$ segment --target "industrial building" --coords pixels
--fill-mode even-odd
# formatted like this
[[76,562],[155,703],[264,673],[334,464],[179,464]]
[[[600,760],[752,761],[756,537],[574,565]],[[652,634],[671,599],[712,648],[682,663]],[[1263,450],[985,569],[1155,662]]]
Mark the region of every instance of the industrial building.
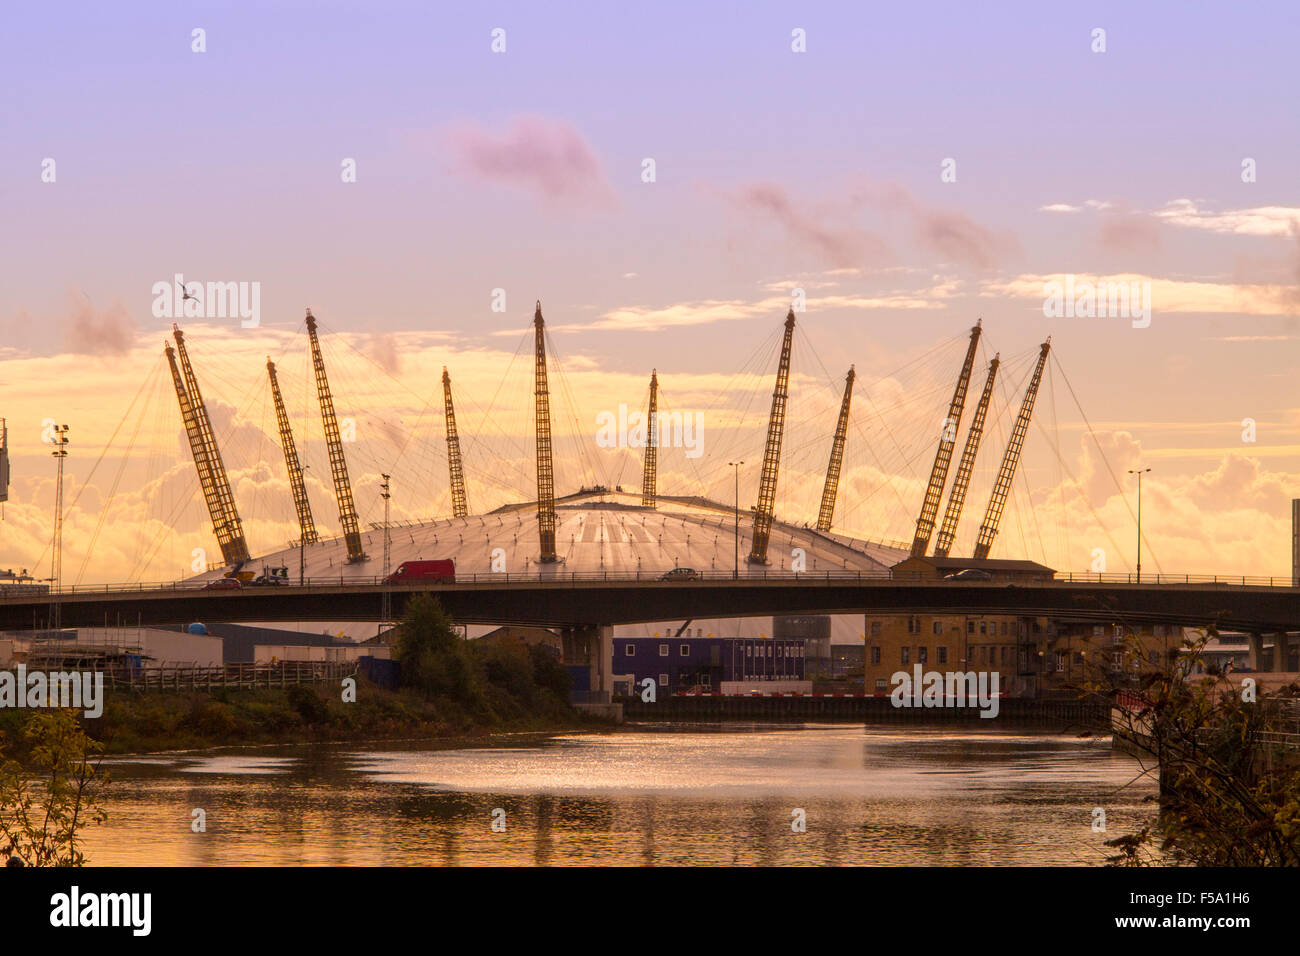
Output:
[[615,638],[613,642],[614,691],[626,695],[641,693],[645,679],[653,680],[657,696],[678,693],[754,693],[811,692],[811,682],[805,679],[804,641],[779,639],[679,638]]

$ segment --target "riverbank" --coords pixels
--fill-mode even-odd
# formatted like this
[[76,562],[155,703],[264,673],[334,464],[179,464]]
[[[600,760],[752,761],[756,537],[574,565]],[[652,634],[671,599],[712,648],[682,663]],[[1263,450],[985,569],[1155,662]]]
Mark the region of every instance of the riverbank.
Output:
[[[541,699],[528,709],[512,700],[494,700],[495,706],[471,708],[444,698],[427,699],[411,691],[389,691],[360,681],[355,702],[344,702],[337,687],[306,685],[267,689],[239,689],[146,694],[110,697],[100,718],[82,720],[86,732],[110,755],[141,754],[242,745],[376,741],[444,738],[470,740],[505,733],[547,733],[610,728],[612,723],[579,712],[556,699]],[[30,753],[21,729],[33,710],[0,710],[0,748],[6,756],[25,762]]]

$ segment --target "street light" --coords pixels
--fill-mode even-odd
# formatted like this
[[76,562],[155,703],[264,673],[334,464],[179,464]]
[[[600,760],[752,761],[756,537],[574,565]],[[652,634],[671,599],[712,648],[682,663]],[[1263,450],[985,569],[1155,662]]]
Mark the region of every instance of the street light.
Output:
[[53,425],[51,441],[55,446],[55,450],[51,453],[57,460],[57,476],[52,554],[52,594],[53,598],[51,620],[52,629],[58,631],[61,625],[61,609],[60,605],[62,569],[62,534],[64,511],[63,481],[64,471],[64,461],[68,454],[67,447],[69,440],[67,436],[69,425]]
[[[305,553],[306,537],[305,532],[300,526],[300,587],[305,584]],[[300,463],[298,470],[299,474],[299,481],[305,493],[305,479],[304,472],[311,466]]]
[[388,583],[391,545],[390,540],[390,474],[382,474],[381,495],[384,501],[384,509],[383,571],[385,587],[382,596],[382,603],[380,629],[382,633],[382,624],[388,622],[391,617],[391,592],[388,587]]
[[1135,470],[1129,469],[1128,473],[1138,475],[1138,498],[1137,521],[1137,549],[1136,582],[1140,584],[1141,578],[1141,498],[1142,474],[1152,471],[1150,467]]
[[738,579],[739,522],[739,506],[738,483],[739,466],[744,464],[743,460],[736,460],[727,463],[735,469],[735,515],[734,538],[734,560],[733,579]]

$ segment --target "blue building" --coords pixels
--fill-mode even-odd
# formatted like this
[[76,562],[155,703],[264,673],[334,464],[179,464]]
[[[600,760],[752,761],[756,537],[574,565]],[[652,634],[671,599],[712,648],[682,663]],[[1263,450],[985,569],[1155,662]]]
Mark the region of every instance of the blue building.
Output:
[[780,640],[753,638],[680,638],[668,637],[613,638],[613,671],[616,683],[627,683],[630,675],[632,685],[639,686],[646,677],[655,681],[659,693],[718,692],[724,682],[804,681],[805,648],[803,640]]

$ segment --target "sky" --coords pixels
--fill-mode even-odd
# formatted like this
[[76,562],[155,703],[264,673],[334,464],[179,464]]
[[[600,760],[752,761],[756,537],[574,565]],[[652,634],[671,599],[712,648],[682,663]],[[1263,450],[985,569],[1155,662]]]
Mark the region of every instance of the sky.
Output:
[[[1152,467],[1143,484],[1144,571],[1289,576],[1291,498],[1300,495],[1300,419],[1292,382],[1300,301],[1300,136],[1295,59],[1300,13],[1287,4],[683,4],[131,3],[51,3],[10,10],[0,46],[0,415],[7,423],[14,476],[0,526],[0,567],[48,567],[54,482],[47,423],[69,424],[65,583],[166,579],[185,573],[194,547],[214,548],[162,352],[174,316],[158,312],[158,282],[257,283],[258,321],[180,315],[255,554],[283,547],[296,528],[266,386],[265,359],[277,360],[321,525],[337,530],[301,321],[309,306],[320,319],[339,415],[356,425],[347,452],[362,520],[380,520],[379,475],[394,474],[394,514],[409,518],[449,512],[442,419],[441,368],[454,378],[472,509],[531,497],[531,316],[541,300],[556,363],[557,491],[595,482],[639,483],[639,451],[597,446],[597,416],[643,407],[654,368],[670,410],[703,417],[699,457],[664,448],[659,490],[732,499],[730,460],[741,458],[741,505],[753,503],[783,316],[799,303],[778,515],[814,521],[844,373],[858,374],[836,528],[865,538],[909,540],[969,328],[980,318],[984,337],[973,392],[994,352],[1005,362],[957,547],[969,549],[1038,344],[1051,336],[1052,357],[994,557],[1029,556],[1064,570],[1130,571],[1135,555],[1136,468]],[[1051,282],[1150,288],[1144,316],[1044,314]]]

